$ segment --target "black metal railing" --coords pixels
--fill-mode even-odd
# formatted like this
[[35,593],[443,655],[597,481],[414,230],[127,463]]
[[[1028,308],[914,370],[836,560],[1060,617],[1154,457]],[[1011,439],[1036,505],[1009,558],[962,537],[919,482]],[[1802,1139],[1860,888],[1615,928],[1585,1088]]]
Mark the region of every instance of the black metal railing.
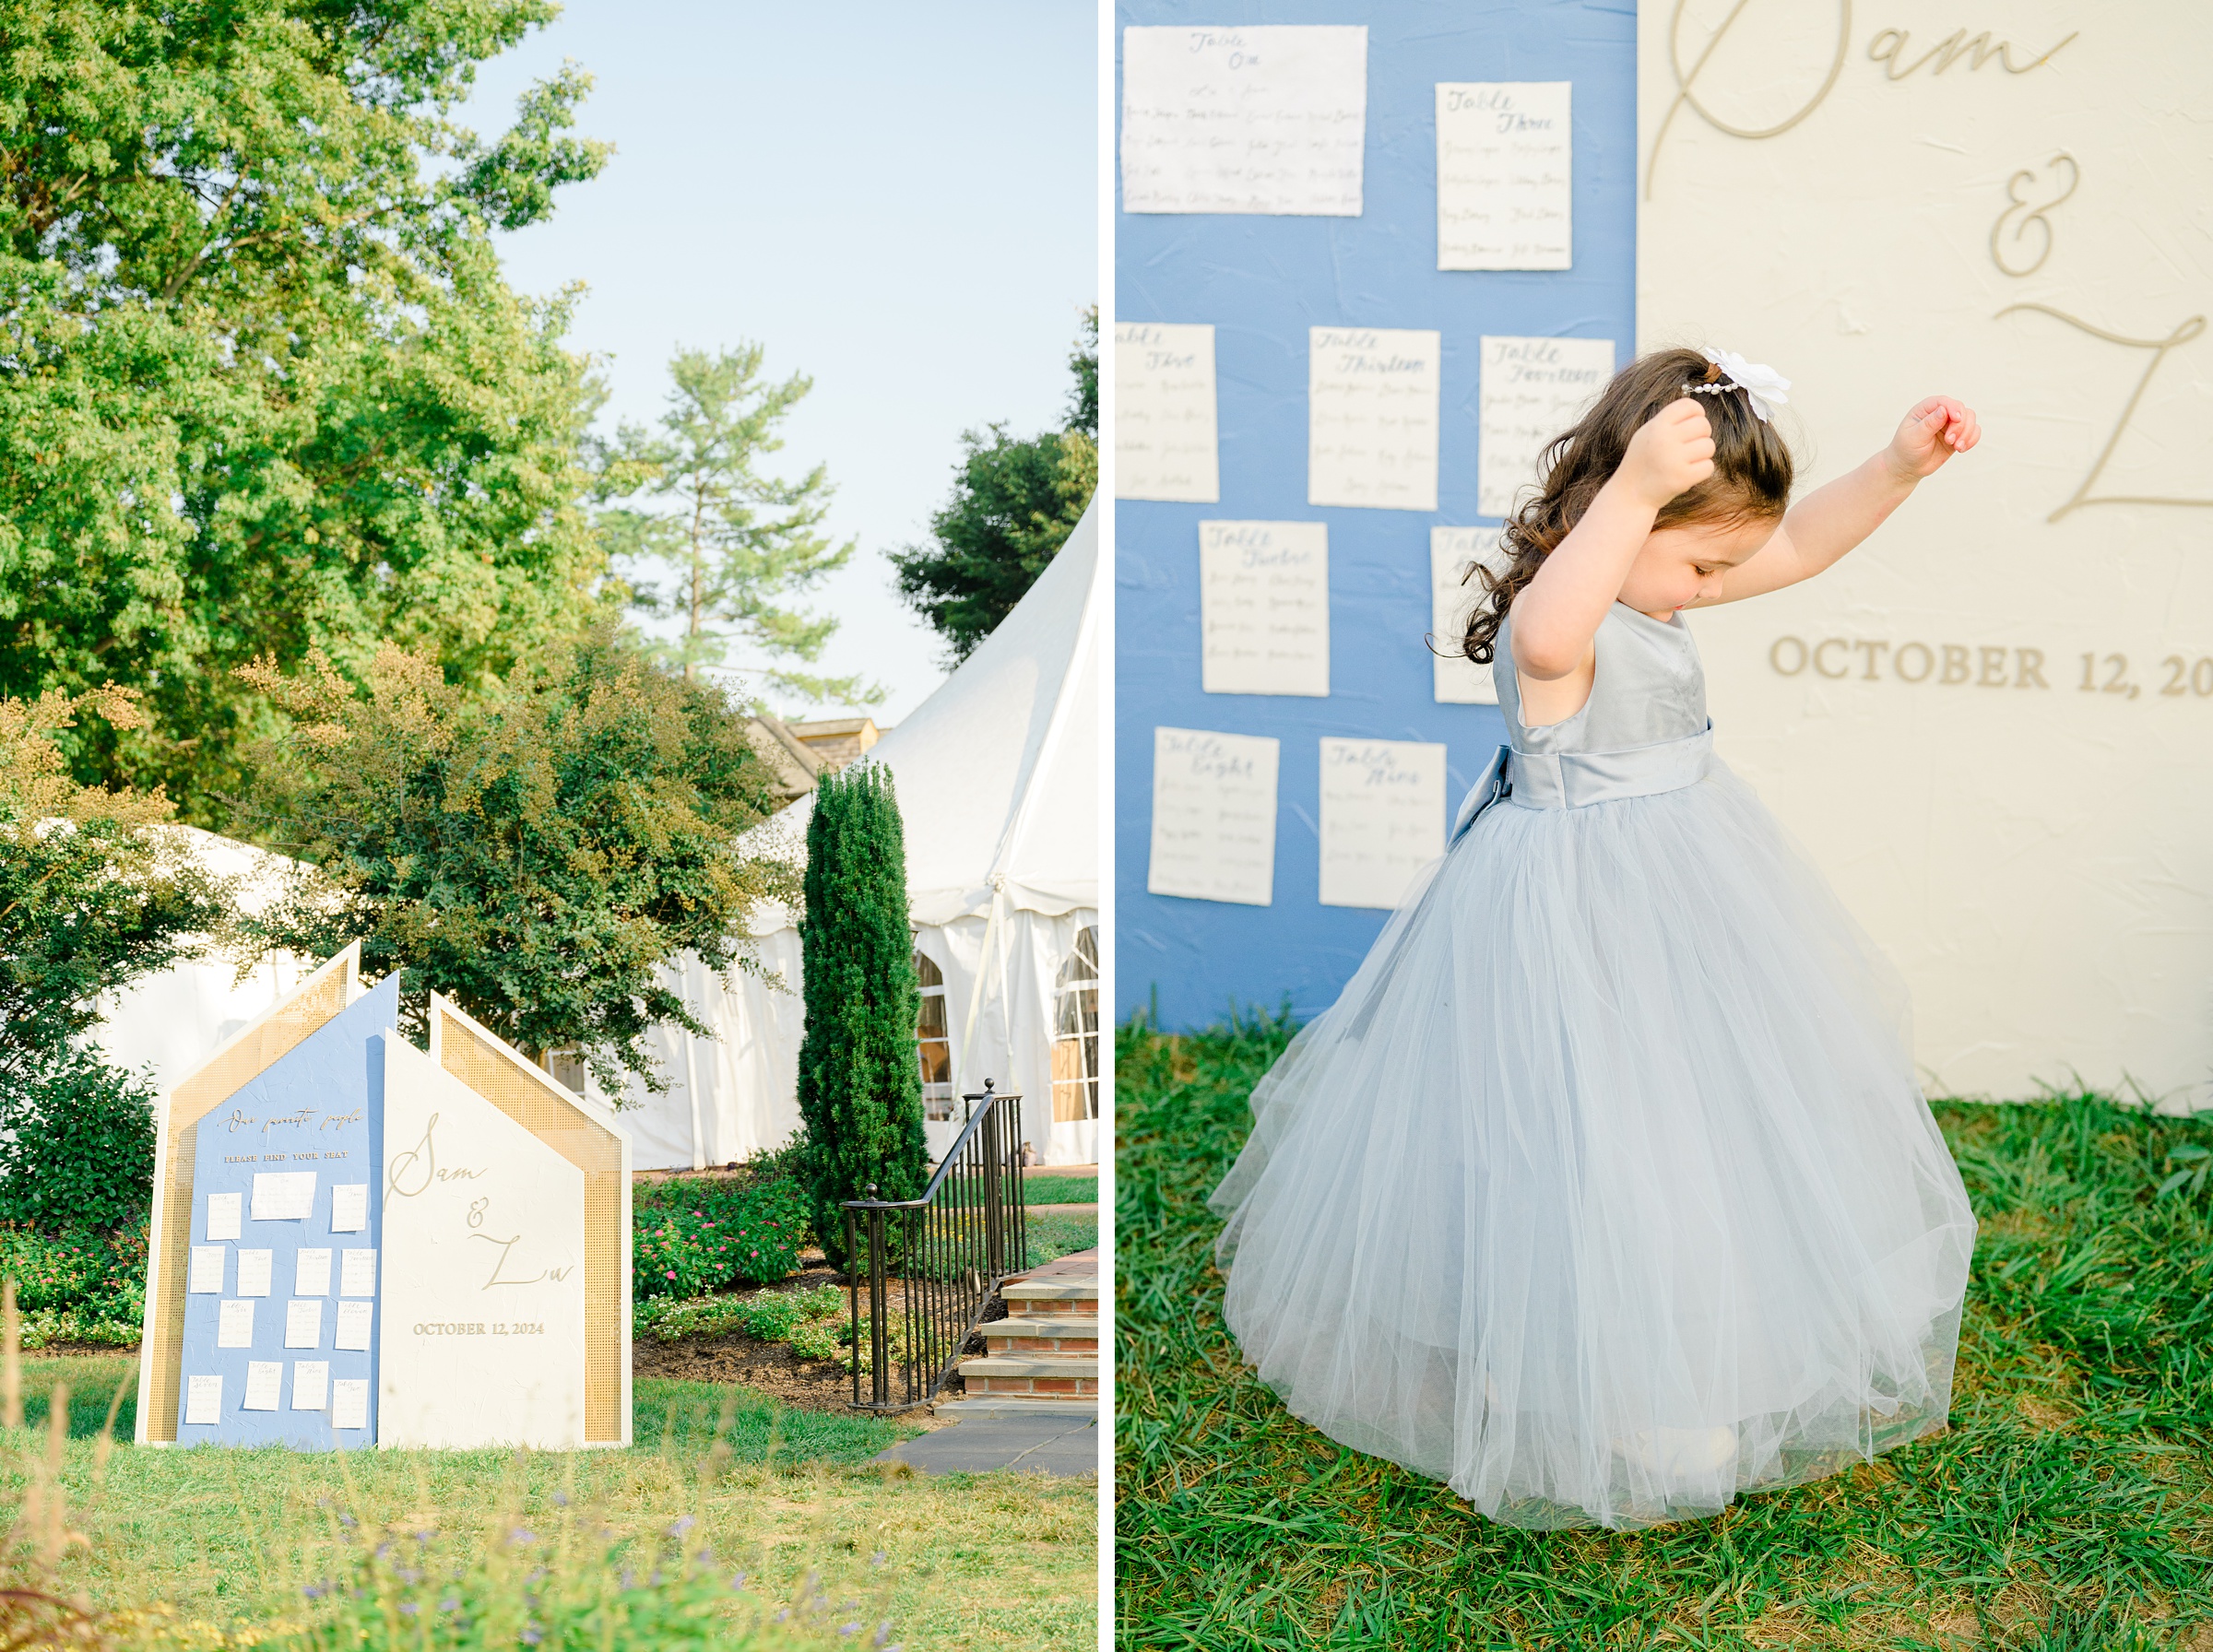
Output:
[[[984,1092],[962,1097],[970,1109],[963,1128],[917,1199],[845,1201],[849,1310],[854,1341],[853,1407],[880,1411],[899,1410],[926,1402],[939,1391],[1004,1278],[1027,1267],[1019,1094],[995,1094],[988,1079]],[[902,1300],[895,1310],[889,1302],[891,1281],[899,1280]]]

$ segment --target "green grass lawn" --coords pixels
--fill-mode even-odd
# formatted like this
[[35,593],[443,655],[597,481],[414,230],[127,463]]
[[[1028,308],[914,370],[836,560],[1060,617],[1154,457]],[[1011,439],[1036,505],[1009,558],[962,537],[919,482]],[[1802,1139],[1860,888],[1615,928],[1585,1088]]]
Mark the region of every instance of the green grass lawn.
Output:
[[[571,1453],[375,1451],[312,1455],[278,1451],[104,1449],[97,1436],[116,1386],[136,1374],[135,1358],[25,1358],[26,1429],[0,1432],[0,1510],[19,1504],[41,1448],[53,1384],[72,1386],[63,1471],[71,1523],[87,1540],[70,1548],[52,1583],[103,1610],[169,1604],[144,1641],[120,1634],[114,1644],[211,1646],[252,1644],[250,1626],[300,1613],[304,1586],[333,1572],[341,1511],[366,1528],[435,1527],[448,1545],[477,1552],[521,1527],[538,1535],[604,1526],[623,1540],[652,1540],[688,1516],[693,1540],[710,1540],[722,1564],[748,1571],[750,1598],[770,1604],[819,1595],[820,1634],[806,1629],[805,1613],[768,1629],[775,1645],[866,1645],[881,1621],[905,1648],[1077,1649],[1095,1645],[1096,1485],[1012,1474],[924,1479],[867,1461],[914,1429],[882,1419],[792,1408],[732,1386],[640,1379],[635,1386],[633,1449]],[[124,1399],[115,1431],[128,1440],[133,1409]],[[857,1638],[838,1635],[846,1617],[864,1624]]]
[[1095,1203],[1098,1197],[1098,1183],[1095,1175],[1075,1176],[1040,1172],[1024,1174],[1024,1204]]
[[1125,1648],[1867,1648],[1871,1652],[2147,1652],[2155,1646],[2213,1652],[2213,1221],[2204,1183],[2157,1191],[2213,1145],[2213,1123],[2152,1117],[2089,1096],[2002,1107],[1947,1102],[1936,1108],[1981,1220],[1949,1431],[1828,1481],[1745,1499],[1721,1517],[1634,1533],[1517,1531],[1484,1520],[1440,1484],[1343,1448],[1290,1417],[1247,1368],[1220,1322],[1213,1221],[1203,1202],[1249,1130],[1248,1092],[1282,1048],[1290,1028],[1263,1019],[1198,1038],[1124,1032],[1118,1053],[1118,1619]]

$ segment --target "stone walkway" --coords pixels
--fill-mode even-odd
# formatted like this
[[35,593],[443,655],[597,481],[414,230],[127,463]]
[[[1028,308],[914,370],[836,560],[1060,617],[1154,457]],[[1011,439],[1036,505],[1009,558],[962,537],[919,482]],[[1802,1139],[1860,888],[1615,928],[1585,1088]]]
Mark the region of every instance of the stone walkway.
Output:
[[906,1463],[924,1474],[982,1472],[1006,1469],[1071,1477],[1099,1472],[1100,1434],[1095,1418],[1066,1415],[1028,1417],[974,1417],[913,1438],[877,1456],[878,1463]]

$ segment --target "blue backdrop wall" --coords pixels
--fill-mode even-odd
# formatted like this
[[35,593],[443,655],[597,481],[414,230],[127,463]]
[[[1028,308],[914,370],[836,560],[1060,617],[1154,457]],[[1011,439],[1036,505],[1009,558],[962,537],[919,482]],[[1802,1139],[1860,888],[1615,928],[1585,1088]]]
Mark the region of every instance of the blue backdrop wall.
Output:
[[[1438,742],[1448,746],[1448,810],[1503,737],[1496,707],[1435,703],[1430,654],[1430,527],[1496,523],[1475,512],[1479,338],[1485,335],[1611,338],[1623,363],[1634,344],[1635,1],[1492,0],[1177,5],[1139,1],[1117,7],[1118,129],[1121,29],[1133,25],[1367,24],[1368,32],[1364,214],[1355,218],[1130,214],[1116,207],[1116,320],[1214,325],[1221,499],[1208,505],[1122,500],[1117,504],[1117,678],[1118,1004],[1123,1017],[1154,1003],[1166,1028],[1205,1026],[1238,1005],[1290,1006],[1304,1017],[1328,1006],[1365,954],[1387,914],[1319,903],[1319,749],[1323,736]],[[1558,271],[1439,271],[1437,267],[1435,85],[1439,81],[1572,81],[1573,268]],[[1320,324],[1436,329],[1443,335],[1438,512],[1319,507],[1307,503],[1308,328]],[[1199,524],[1201,520],[1322,521],[1328,525],[1331,691],[1327,698],[1207,694],[1201,690]],[[1276,737],[1281,742],[1272,904],[1254,907],[1148,894],[1154,730],[1159,726]]]

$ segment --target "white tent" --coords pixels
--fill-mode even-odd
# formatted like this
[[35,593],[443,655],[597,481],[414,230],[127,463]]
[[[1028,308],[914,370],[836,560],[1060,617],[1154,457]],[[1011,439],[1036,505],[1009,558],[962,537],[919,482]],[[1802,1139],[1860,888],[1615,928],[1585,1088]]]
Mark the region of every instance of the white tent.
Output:
[[[866,758],[893,771],[904,821],[912,921],[929,997],[942,996],[950,1082],[940,1084],[931,1150],[948,1146],[961,1118],[956,1095],[994,1085],[1024,1094],[1024,1135],[1047,1164],[1097,1160],[1100,620],[1105,599],[1095,505],[1013,611],[919,708],[882,738]],[[795,914],[775,905],[756,914],[752,938],[757,960],[780,986],[747,971],[722,980],[692,959],[669,969],[669,981],[716,1035],[710,1042],[669,1029],[650,1036],[669,1087],[657,1095],[636,1084],[622,1102],[639,1167],[702,1167],[782,1143],[797,1127],[797,1059],[801,1032],[800,950]],[[756,831],[751,847],[800,860],[812,798],[800,798]]]
[[[278,952],[264,958],[242,977],[232,961],[219,957],[191,958],[136,982],[121,993],[101,993],[97,1006],[104,1018],[93,1036],[111,1060],[130,1072],[150,1074],[155,1088],[163,1092],[204,1064],[225,1042],[303,982],[321,962]],[[278,895],[287,873],[297,866],[287,857],[192,827],[171,825],[160,829],[183,838],[201,865],[219,877],[234,880],[238,903],[250,914],[260,911]]]
[[[1059,554],[1014,609],[926,702],[872,749],[867,760],[892,768],[903,815],[916,949],[940,978],[924,991],[942,1002],[947,1070],[933,1100],[932,1152],[942,1151],[959,1127],[959,1093],[981,1090],[985,1079],[1024,1096],[1024,1136],[1046,1163],[1094,1162],[1097,1158],[1100,622],[1104,572],[1094,511],[1087,511]],[[784,1143],[798,1127],[797,1060],[802,1028],[799,940],[794,914],[774,903],[755,914],[752,943],[763,974],[732,971],[726,981],[689,956],[668,966],[667,979],[716,1035],[710,1040],[660,1028],[646,1038],[669,1087],[657,1094],[634,1082],[620,1103],[638,1168],[695,1168]],[[112,1059],[167,1088],[311,973],[316,962],[277,958],[240,981],[224,959],[186,961],[107,1000],[100,1040]],[[245,903],[257,905],[288,863],[280,856],[181,827],[213,870],[243,879]],[[755,830],[751,848],[801,860],[811,797],[803,797]]]

